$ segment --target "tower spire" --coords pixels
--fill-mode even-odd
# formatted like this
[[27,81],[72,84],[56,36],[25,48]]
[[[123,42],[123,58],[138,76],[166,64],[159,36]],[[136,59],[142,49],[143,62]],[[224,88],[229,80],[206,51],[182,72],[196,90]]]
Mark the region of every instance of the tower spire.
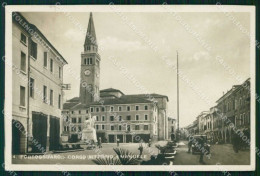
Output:
[[98,53],[98,46],[96,40],[96,36],[92,13],[90,13],[87,31],[85,40],[84,45],[84,52],[81,53],[81,71],[80,92],[80,102],[83,104],[87,104],[98,101],[100,93],[99,88],[100,63],[101,58],[100,57]]
[[84,49],[87,45],[88,46],[92,45],[97,46],[96,36],[94,24],[92,12],[90,12],[90,15],[88,25],[87,32],[84,45],[85,46]]

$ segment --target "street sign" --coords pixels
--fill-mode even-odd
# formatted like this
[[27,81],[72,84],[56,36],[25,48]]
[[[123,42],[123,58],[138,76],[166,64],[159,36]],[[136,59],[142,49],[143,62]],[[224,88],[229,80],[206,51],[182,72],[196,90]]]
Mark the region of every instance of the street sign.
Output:
[[71,88],[71,84],[62,84],[62,90],[70,90]]

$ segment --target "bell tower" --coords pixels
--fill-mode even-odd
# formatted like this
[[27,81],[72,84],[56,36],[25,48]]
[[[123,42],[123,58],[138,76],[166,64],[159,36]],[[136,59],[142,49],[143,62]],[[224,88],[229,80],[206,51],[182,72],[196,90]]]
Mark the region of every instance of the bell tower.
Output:
[[98,53],[98,48],[93,18],[92,13],[92,11],[90,14],[87,31],[84,46],[84,50],[81,54],[81,70],[80,74],[81,78],[80,85],[80,101],[82,104],[86,104],[94,102],[99,100],[99,90],[100,62],[100,57]]

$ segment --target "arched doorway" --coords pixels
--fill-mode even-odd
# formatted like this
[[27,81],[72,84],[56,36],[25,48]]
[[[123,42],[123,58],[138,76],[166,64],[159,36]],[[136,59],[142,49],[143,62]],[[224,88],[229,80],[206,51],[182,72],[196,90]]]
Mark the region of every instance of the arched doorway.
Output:
[[19,154],[24,154],[26,151],[26,140],[25,129],[24,127],[20,122],[16,120],[12,120],[12,154],[16,155]]

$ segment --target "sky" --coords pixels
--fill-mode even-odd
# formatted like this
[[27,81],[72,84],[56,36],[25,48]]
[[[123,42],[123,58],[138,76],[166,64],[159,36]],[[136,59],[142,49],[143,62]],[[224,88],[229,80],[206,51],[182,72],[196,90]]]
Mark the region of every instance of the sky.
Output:
[[[135,79],[146,90],[151,93],[155,93],[167,95],[169,99],[168,105],[170,117],[176,118],[177,113],[177,75],[175,70],[167,66],[166,62],[162,58],[166,57],[174,64],[176,64],[176,52],[178,49],[179,57],[179,66],[180,70],[192,83],[192,87],[187,84],[181,77],[179,81],[180,99],[180,128],[191,124],[202,111],[208,111],[210,107],[214,106],[217,99],[239,82],[231,76],[220,63],[216,62],[216,57],[220,56],[229,67],[234,69],[235,73],[245,80],[250,77],[250,51],[249,38],[228,18],[221,12],[192,12],[178,13],[184,23],[189,25],[191,30],[195,31],[199,34],[199,38],[204,40],[211,47],[210,51],[203,47],[196,37],[189,32],[185,28],[171,13],[165,12],[156,12],[151,13],[147,12],[125,12],[120,15],[113,12],[94,12],[93,16],[98,45],[103,47],[99,52],[101,58],[100,85],[100,89],[113,88],[119,89],[125,94],[133,94],[144,93],[142,89],[133,84],[111,60],[111,58],[116,59],[118,65],[127,69],[128,75]],[[85,34],[82,29],[86,30],[89,18],[89,12],[83,13],[70,13],[68,16],[63,13],[37,12],[22,12],[28,21],[36,25],[67,61],[69,63],[64,68],[64,70],[73,70],[73,74],[67,71],[64,71],[64,84],[71,84],[71,90],[65,90],[65,99],[69,99],[79,95],[79,80],[75,79],[75,75],[79,76],[80,70],[81,52],[84,51],[83,47],[85,38]],[[231,14],[246,30],[250,31],[250,26],[249,13],[233,13]],[[208,102],[202,99],[195,89],[200,91],[208,98]],[[148,44],[148,39],[152,45],[157,47],[156,51]],[[134,24],[136,28],[132,29],[130,24]]]

